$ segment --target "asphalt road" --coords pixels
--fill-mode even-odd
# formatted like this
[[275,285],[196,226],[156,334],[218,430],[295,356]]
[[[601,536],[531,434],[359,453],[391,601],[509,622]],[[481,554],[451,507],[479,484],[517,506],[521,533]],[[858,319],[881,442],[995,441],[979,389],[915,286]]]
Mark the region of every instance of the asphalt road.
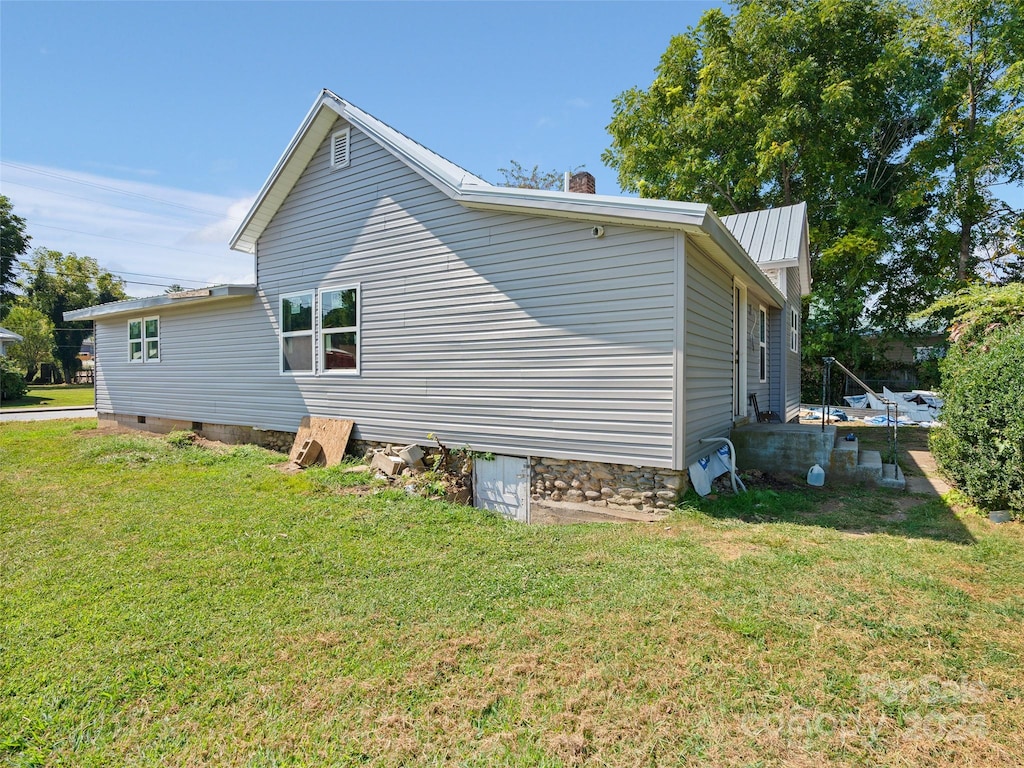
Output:
[[0,422],[15,421],[31,421],[63,419],[96,418],[97,413],[94,407],[76,407],[72,408],[44,408],[0,410]]

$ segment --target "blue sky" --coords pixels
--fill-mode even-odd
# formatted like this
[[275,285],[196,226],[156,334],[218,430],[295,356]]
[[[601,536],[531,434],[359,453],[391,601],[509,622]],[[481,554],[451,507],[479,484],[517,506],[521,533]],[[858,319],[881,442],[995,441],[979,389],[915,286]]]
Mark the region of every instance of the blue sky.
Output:
[[27,222],[33,245],[92,256],[129,279],[131,295],[159,293],[172,280],[187,285],[252,279],[251,258],[228,250],[228,239],[322,87],[333,91],[449,159],[494,183],[511,160],[553,171],[583,165],[596,176],[599,193],[618,193],[616,175],[601,163],[614,96],[633,86],[647,87],[671,36],[694,24],[713,2],[403,2],[3,2],[0,7],[0,188]]

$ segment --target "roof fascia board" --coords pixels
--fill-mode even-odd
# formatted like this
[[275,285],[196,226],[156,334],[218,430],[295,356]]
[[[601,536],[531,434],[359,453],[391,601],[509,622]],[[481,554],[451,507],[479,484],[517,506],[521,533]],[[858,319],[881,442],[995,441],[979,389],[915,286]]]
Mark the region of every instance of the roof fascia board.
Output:
[[256,295],[256,285],[223,285],[205,289],[199,289],[196,293],[209,290],[209,294],[184,296],[164,295],[133,299],[88,307],[63,313],[66,321],[90,320],[156,309],[213,302],[233,298],[252,296]]
[[707,205],[674,203],[640,198],[625,198],[496,187],[485,188],[466,186],[457,199],[466,208],[599,221],[641,226],[645,224],[666,229],[694,230],[700,227],[708,210]]
[[810,257],[808,223],[805,212],[802,224],[800,252],[798,258],[799,264],[794,264],[798,269],[800,280],[801,296],[807,296],[811,294],[811,280]]

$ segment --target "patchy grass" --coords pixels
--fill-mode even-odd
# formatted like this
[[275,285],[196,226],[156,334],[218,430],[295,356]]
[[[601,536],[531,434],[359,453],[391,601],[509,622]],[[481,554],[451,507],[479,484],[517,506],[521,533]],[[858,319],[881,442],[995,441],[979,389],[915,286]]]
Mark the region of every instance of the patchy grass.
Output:
[[95,403],[94,387],[90,384],[73,385],[50,385],[30,386],[25,396],[16,400],[4,400],[0,405],[4,408],[91,406]]
[[523,526],[468,508],[416,498],[331,469],[286,476],[273,467],[283,456],[248,446],[215,450],[186,440],[98,433],[84,421],[0,425],[0,763],[8,765],[373,766],[777,765],[1012,766],[1023,753],[1024,539],[1019,525],[997,526],[934,501],[890,492],[777,490],[690,504],[666,521],[651,525]]

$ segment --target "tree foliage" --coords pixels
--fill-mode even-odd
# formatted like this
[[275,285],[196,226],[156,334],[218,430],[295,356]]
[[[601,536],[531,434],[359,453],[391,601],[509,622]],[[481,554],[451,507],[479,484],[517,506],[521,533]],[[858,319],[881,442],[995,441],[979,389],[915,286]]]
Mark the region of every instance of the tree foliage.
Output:
[[21,398],[27,391],[28,387],[24,377],[18,371],[14,369],[14,364],[5,357],[0,357],[0,400],[15,400]]
[[127,298],[123,280],[100,268],[95,259],[38,247],[26,266],[26,271],[20,283],[27,304],[49,318],[55,327],[56,357],[61,367],[65,382],[70,382],[79,366],[78,353],[92,326],[90,321],[65,321],[62,315],[68,311]]
[[1010,509],[1017,518],[1024,518],[1024,410],[1020,406],[1024,393],[1024,282],[998,286],[975,285],[940,299],[921,314],[927,316],[943,316],[949,318],[952,346],[940,366],[945,399],[942,415],[944,426],[931,432],[930,445],[940,467],[963,491],[983,507],[990,509]]
[[26,224],[24,219],[14,214],[11,202],[6,196],[0,195],[0,320],[4,319],[12,306],[13,294],[9,289],[15,282],[14,271],[19,257],[27,253],[31,237],[26,234]]
[[22,336],[23,340],[10,346],[8,352],[9,359],[17,366],[26,372],[25,376],[28,381],[32,381],[36,373],[44,363],[54,363],[54,325],[50,318],[31,306],[20,304],[13,307],[5,321],[6,327]]
[[[563,188],[564,175],[556,170],[541,172],[538,165],[534,165],[532,169],[527,169],[515,160],[511,160],[509,168],[497,169],[503,177],[502,186],[530,189],[558,191]],[[574,173],[581,170],[584,166],[578,166],[569,172]]]
[[897,337],[908,332],[906,318],[971,275],[985,246],[1004,260],[1020,248],[1022,229],[1019,212],[997,199],[993,190],[999,181],[1019,181],[1022,141],[1020,40],[1023,28],[1019,1],[1007,0],[736,0],[731,16],[717,8],[705,13],[696,27],[672,38],[649,88],[627,90],[615,100],[610,130],[613,142],[602,159],[617,170],[622,187],[648,197],[704,201],[723,214],[807,201],[814,287],[805,328],[805,359],[835,354],[850,366],[869,367],[874,346],[862,343],[865,326]]
[[907,28],[915,49],[941,73],[941,80],[931,95],[935,117],[925,134],[916,142],[909,159],[922,171],[910,194],[925,200],[931,210],[924,246],[961,283],[980,273],[991,280],[1020,279],[1021,213],[998,196],[1005,185],[1024,182],[1024,6],[1017,0],[927,0]]

